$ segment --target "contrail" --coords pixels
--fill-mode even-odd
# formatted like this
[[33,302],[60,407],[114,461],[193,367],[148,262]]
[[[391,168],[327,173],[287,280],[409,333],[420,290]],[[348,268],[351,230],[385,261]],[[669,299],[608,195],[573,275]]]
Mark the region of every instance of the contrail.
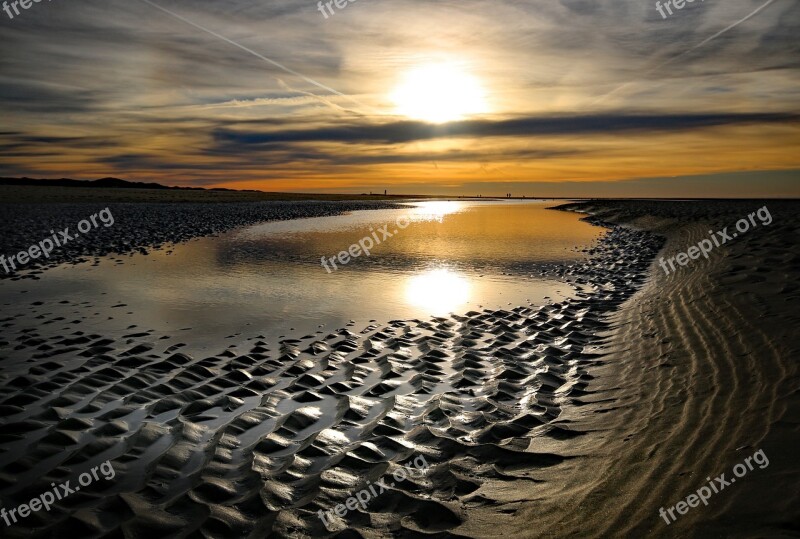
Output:
[[[767,0],[767,1],[745,17],[733,23],[685,51],[651,68],[644,73],[645,76],[679,59],[701,47],[744,22],[748,20],[767,7],[776,0]],[[634,83],[635,82],[631,81],[623,84],[607,93],[595,99],[590,105],[595,104],[609,96]]]
[[[149,5],[158,9],[163,12],[215,37],[249,53],[258,58],[323,90],[344,98],[352,102],[360,107],[371,109],[349,96],[304,75],[247,47],[236,42],[220,34],[198,24],[149,0],[141,0]],[[320,99],[319,96],[313,96]]]
[[689,49],[657,66],[650,71],[660,68],[686,55],[699,48],[751,18],[774,2],[776,0],[769,0],[755,10],[740,20],[735,22]]

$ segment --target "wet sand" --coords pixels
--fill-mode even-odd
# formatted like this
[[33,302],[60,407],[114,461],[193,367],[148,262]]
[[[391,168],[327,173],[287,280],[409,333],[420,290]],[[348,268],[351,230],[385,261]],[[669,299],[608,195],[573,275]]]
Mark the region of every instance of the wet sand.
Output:
[[[32,328],[14,314],[2,318],[0,410],[0,493],[4,507],[12,507],[110,458],[116,479],[96,483],[2,531],[9,537],[191,536],[224,537],[594,537],[786,535],[797,531],[797,463],[790,456],[797,445],[797,244],[797,203],[769,203],[775,221],[665,279],[653,260],[666,241],[666,251],[684,250],[718,224],[725,226],[763,204],[732,203],[602,202],[567,207],[592,213],[591,221],[609,230],[583,262],[566,264],[550,271],[581,289],[575,298],[540,307],[519,307],[337,330],[270,343],[249,335],[205,358],[184,355],[181,335],[160,335],[137,328],[121,339],[82,330],[79,321],[55,314],[55,306],[35,305],[40,323]],[[718,475],[760,447],[771,463],[668,527],[657,515],[658,506],[672,505],[695,490],[707,475]],[[367,505],[323,524],[317,512],[331,510],[371,482],[393,483],[392,472],[421,454],[430,466],[424,475],[395,484]],[[76,314],[91,306],[75,304]]]
[[[570,459],[563,452],[529,450],[533,439],[565,440],[579,438],[586,433],[559,422],[566,399],[581,397],[591,377],[587,370],[599,361],[590,341],[607,325],[606,318],[644,282],[647,264],[662,242],[643,233],[615,227],[588,254],[587,260],[563,266],[556,272],[582,289],[575,298],[544,306],[473,312],[433,319],[400,321],[270,342],[242,338],[209,358],[183,355],[178,336],[161,336],[134,328],[122,340],[80,330],[80,321],[54,315],[52,305],[35,305],[39,325],[18,324],[19,313],[3,319],[3,384],[0,402],[4,422],[1,459],[3,504],[12,508],[54,483],[110,459],[118,475],[114,481],[90,486],[46,513],[40,512],[6,530],[10,536],[58,535],[92,537],[122,532],[130,536],[198,532],[211,536],[334,536],[349,529],[367,537],[445,533],[464,523],[475,508],[496,506],[496,499],[474,494],[489,479],[513,481]],[[422,454],[430,465],[424,476],[396,484],[364,508],[324,524],[317,513],[331,509],[368,484],[386,478],[400,465]],[[76,314],[92,305],[75,304]]]
[[[797,537],[800,533],[800,465],[796,457],[800,441],[800,382],[798,320],[800,269],[798,202],[765,201],[609,202],[570,204],[565,209],[587,212],[597,218],[659,234],[668,240],[661,256],[672,256],[708,236],[708,230],[721,230],[766,204],[774,220],[770,225],[751,230],[669,276],[654,261],[650,281],[613,316],[612,330],[605,335],[601,366],[588,370],[594,377],[586,387],[591,396],[572,400],[561,420],[590,433],[586,437],[557,444],[533,444],[577,457],[565,465],[536,474],[537,484],[486,484],[484,490],[504,500],[497,507],[474,510],[471,521],[456,531],[479,537]],[[769,467],[755,469],[669,525],[658,514],[659,508],[672,506],[723,472],[732,479],[731,468],[761,448],[769,459]]]
[[[9,273],[0,267],[0,279],[38,278],[41,270],[64,262],[75,264],[111,254],[147,253],[149,249],[158,249],[199,237],[212,236],[232,229],[269,221],[339,215],[362,209],[403,208],[399,204],[377,201],[317,201],[225,202],[206,203],[190,202],[179,203],[172,201],[175,191],[120,189],[114,191],[147,191],[160,202],[104,203],[98,200],[100,195],[93,191],[113,191],[108,189],[89,189],[92,202],[55,203],[34,193],[38,203],[0,203],[0,254],[10,257],[67,227],[70,234],[78,237],[53,250],[49,257],[42,256],[18,267],[16,272],[9,264]],[[83,235],[76,234],[79,222],[103,210],[108,207],[114,223],[107,227],[102,220],[96,219],[98,226]],[[31,187],[20,187],[19,190],[37,190]],[[82,188],[61,188],[68,191]]]

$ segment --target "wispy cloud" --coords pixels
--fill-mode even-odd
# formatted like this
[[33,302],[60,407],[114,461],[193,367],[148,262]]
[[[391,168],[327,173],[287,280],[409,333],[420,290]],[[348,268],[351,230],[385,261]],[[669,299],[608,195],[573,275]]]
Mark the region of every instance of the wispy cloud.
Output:
[[[312,1],[146,0],[124,3],[84,0],[80,3],[46,2],[12,20],[0,19],[0,104],[4,117],[0,143],[0,173],[84,177],[114,175],[175,183],[263,185],[302,189],[338,185],[348,190],[381,182],[451,186],[503,181],[609,180],[775,168],[799,169],[797,116],[800,106],[800,4],[783,0],[694,1],[665,21],[655,9],[655,2],[627,0],[467,0],[430,3],[421,0],[359,1],[326,20]],[[406,69],[422,63],[445,60],[461,61],[486,87],[492,115],[436,126],[396,117],[388,96]]]

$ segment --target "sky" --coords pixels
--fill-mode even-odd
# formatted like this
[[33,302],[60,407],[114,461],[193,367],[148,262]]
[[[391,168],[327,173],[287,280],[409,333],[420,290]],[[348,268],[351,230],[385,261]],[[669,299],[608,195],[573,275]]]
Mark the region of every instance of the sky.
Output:
[[342,0],[327,7],[311,0],[47,0],[29,6],[7,5],[0,18],[0,176],[91,179],[109,176],[174,185],[286,191],[504,196],[742,196],[800,196],[800,1],[788,0],[697,0],[667,9],[653,0]]

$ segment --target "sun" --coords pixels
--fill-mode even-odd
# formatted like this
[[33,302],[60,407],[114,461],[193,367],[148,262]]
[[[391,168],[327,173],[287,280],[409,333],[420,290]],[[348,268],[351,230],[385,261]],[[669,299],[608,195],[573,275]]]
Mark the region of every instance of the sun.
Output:
[[411,118],[433,123],[441,123],[463,119],[469,116],[488,112],[484,90],[477,78],[455,64],[447,63],[421,65],[409,71],[391,94],[391,98],[395,105],[396,113]]
[[470,298],[470,284],[464,277],[447,269],[428,270],[411,278],[406,288],[406,299],[410,304],[425,309],[426,313],[435,316],[446,314],[465,304]]

